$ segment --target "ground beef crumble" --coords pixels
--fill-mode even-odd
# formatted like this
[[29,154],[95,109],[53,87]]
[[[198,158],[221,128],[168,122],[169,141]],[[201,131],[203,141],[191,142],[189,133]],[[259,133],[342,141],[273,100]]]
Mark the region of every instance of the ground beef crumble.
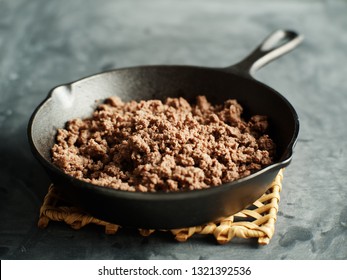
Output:
[[197,96],[195,104],[190,104],[183,98],[167,98],[164,103],[158,100],[122,102],[118,97],[107,98],[88,119],[75,119],[67,122],[65,129],[57,129],[56,143],[52,148],[52,162],[68,174],[90,183],[122,190],[146,192],[191,190],[207,188],[242,178],[272,163],[275,155],[275,144],[267,134],[268,126],[267,116],[255,115],[246,121],[241,118],[243,109],[237,101],[230,99],[219,105],[214,106],[203,96]]

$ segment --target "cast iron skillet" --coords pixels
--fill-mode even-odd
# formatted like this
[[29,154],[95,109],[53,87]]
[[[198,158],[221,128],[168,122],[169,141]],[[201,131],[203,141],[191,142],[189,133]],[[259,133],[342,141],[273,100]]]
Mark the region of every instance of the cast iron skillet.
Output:
[[[298,116],[291,104],[278,92],[252,78],[251,74],[269,62],[293,49],[301,42],[302,37],[294,32],[279,30],[272,34],[244,60],[232,66],[224,68],[211,68],[191,66],[142,66],[108,71],[75,81],[52,89],[45,100],[40,104],[33,114],[28,125],[28,137],[34,155],[46,170],[52,181],[68,199],[96,217],[100,219],[125,226],[155,229],[172,229],[203,224],[236,213],[259,198],[266,190],[277,174],[279,170],[290,163],[299,128]],[[68,120],[78,117],[82,118],[90,116],[95,107],[104,99],[113,95],[119,96],[123,101],[136,100],[159,99],[163,100],[167,97],[182,97],[193,101],[197,95],[206,95],[209,100],[219,103],[231,98],[237,99],[245,109],[244,115],[263,114],[268,116],[272,130],[270,134],[277,144],[278,157],[275,163],[249,176],[233,182],[203,190],[187,191],[176,193],[134,193],[97,186],[81,181],[65,174],[51,163],[50,150],[54,143],[57,128],[62,128]]]

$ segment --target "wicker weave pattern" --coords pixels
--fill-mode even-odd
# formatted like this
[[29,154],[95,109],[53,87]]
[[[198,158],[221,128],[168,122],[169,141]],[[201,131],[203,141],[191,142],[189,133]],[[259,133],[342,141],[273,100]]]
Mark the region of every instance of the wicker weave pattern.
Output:
[[[208,235],[213,234],[216,240],[220,244],[224,244],[229,242],[235,237],[248,239],[249,238],[257,238],[259,244],[265,245],[268,244],[274,233],[279,201],[280,201],[280,193],[282,186],[283,174],[283,170],[280,171],[266,193],[249,207],[238,213],[226,218],[200,226],[171,230],[169,231],[174,235],[176,240],[182,242],[186,241],[195,234]],[[64,200],[59,194],[57,190],[51,185],[41,207],[38,225],[41,229],[48,226],[49,221],[57,221],[64,222],[69,225],[74,229],[79,229],[91,223],[105,227],[105,234],[114,234],[119,230],[120,226],[97,219],[84,212],[80,209],[73,206],[67,206]],[[144,236],[149,236],[155,230],[139,229],[139,233]]]

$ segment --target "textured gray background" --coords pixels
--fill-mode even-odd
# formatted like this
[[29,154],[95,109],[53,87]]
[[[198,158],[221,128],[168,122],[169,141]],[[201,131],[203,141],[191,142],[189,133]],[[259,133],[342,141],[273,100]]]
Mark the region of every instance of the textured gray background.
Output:
[[[106,0],[96,1],[69,0],[57,1],[33,0],[0,0],[0,222],[0,258],[7,259],[347,259],[347,231],[346,124],[347,98],[346,68],[347,60],[347,1],[258,1],[254,0],[238,1],[162,1],[158,0],[142,1],[127,0],[117,1]],[[176,243],[170,234],[158,233],[146,238],[139,236],[135,231],[122,229],[115,236],[106,236],[101,229],[93,226],[76,231],[62,224],[52,222],[46,230],[39,230],[36,226],[39,208],[49,182],[43,170],[34,159],[27,143],[26,128],[28,120],[35,107],[44,99],[50,88],[107,69],[147,64],[188,64],[206,66],[228,66],[242,59],[268,34],[279,28],[293,29],[305,35],[304,43],[293,52],[272,63],[257,73],[256,77],[285,95],[298,111],[301,123],[301,129],[292,164],[285,172],[284,186],[275,234],[269,245],[260,248],[253,240],[235,240],[223,246],[216,245],[212,237],[195,237],[184,243]]]

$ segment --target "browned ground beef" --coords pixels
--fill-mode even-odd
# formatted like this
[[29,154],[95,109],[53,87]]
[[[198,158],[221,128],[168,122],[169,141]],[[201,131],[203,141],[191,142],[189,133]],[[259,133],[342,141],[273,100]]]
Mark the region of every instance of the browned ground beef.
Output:
[[239,179],[272,163],[275,151],[275,144],[266,133],[268,126],[267,116],[254,115],[247,122],[240,117],[243,110],[236,100],[227,100],[221,105],[212,106],[204,96],[198,96],[195,104],[190,104],[183,98],[169,98],[163,103],[157,100],[123,102],[117,97],[107,98],[104,104],[99,105],[91,117],[86,119],[75,119],[68,122],[65,129],[58,130],[55,144],[52,149],[52,162],[68,174],[90,183],[130,191],[153,192],[161,190],[166,191],[173,191],[202,189]]

